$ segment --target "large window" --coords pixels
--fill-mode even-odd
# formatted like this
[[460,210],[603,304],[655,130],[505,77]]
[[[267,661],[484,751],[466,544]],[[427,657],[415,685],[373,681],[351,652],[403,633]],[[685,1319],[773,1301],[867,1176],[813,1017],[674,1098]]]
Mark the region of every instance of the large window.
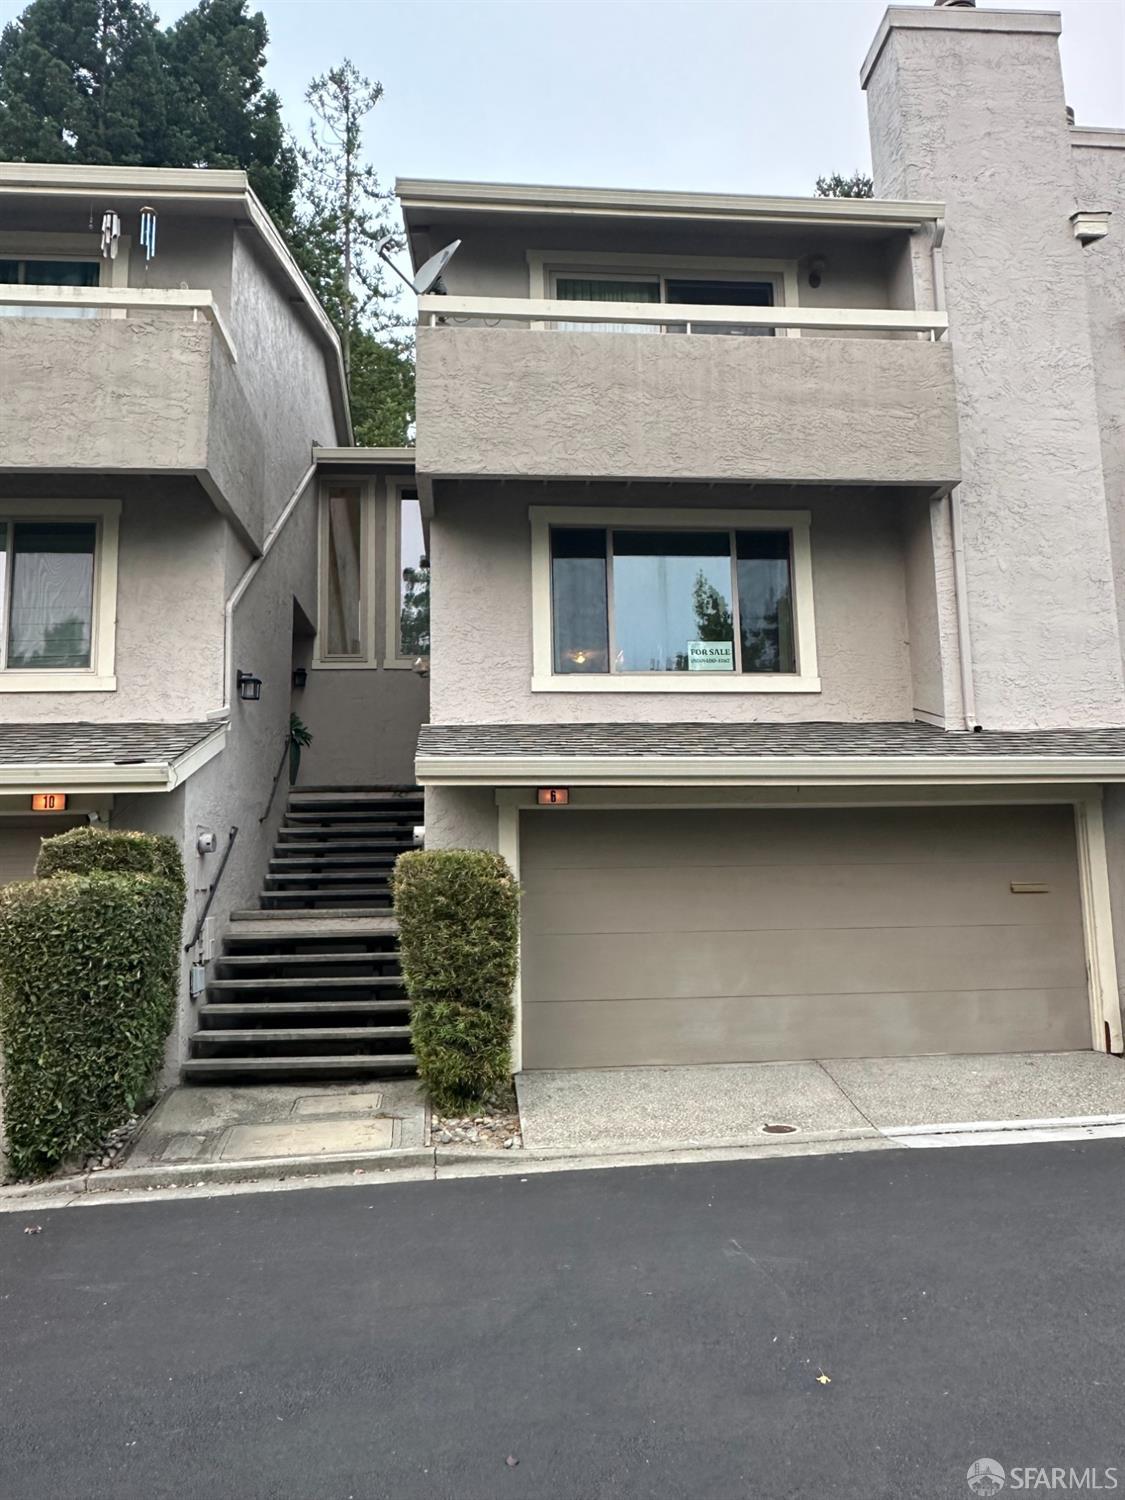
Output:
[[74,518],[45,518],[36,502],[9,502],[7,513],[0,511],[0,690],[23,691],[112,688],[117,542],[119,506],[116,502],[69,502]]
[[532,512],[535,561],[536,662],[534,687],[551,689],[654,690],[817,690],[807,513],[720,512],[614,512],[537,508]]
[[[548,256],[532,256],[532,287],[539,280],[543,295],[562,301],[577,301],[667,304],[707,307],[723,306],[757,308],[797,302],[795,269],[784,263],[743,263],[763,267],[742,272],[706,269],[665,257],[652,258],[652,271],[643,270],[644,258],[631,265],[627,256],[610,257],[621,270],[581,265],[550,267]],[[684,332],[685,323],[624,323],[567,321],[555,325],[561,330],[644,333]],[[691,332],[751,336],[774,336],[773,327],[702,323],[691,323]]]
[[409,668],[429,653],[429,568],[420,502],[413,479],[375,475],[323,480],[320,494],[319,545],[319,623],[314,666],[327,668]]
[[[99,285],[101,272],[99,260],[31,258],[0,257],[0,283],[33,286],[94,287]],[[98,310],[94,307],[29,305],[0,306],[0,315],[34,317],[98,317]]]

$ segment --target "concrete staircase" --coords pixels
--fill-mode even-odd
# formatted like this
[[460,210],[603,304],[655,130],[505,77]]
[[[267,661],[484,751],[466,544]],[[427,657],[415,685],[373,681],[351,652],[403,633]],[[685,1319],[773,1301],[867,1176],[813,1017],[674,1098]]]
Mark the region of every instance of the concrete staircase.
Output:
[[413,1072],[416,1061],[410,1050],[409,1006],[400,973],[391,884],[395,858],[413,845],[413,830],[423,819],[422,792],[415,787],[309,788],[292,792],[269,867],[259,909],[234,912],[202,1004],[183,1071],[184,1082],[277,1081],[392,1075]]

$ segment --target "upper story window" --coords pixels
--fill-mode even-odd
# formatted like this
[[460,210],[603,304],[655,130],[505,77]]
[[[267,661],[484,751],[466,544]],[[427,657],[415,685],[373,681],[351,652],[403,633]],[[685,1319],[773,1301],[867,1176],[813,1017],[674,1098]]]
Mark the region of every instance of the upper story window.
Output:
[[115,502],[69,502],[66,508],[78,513],[65,519],[45,518],[38,502],[9,503],[0,513],[0,691],[99,690],[112,687],[119,505]]
[[[101,263],[96,259],[65,258],[61,259],[31,257],[17,258],[0,256],[0,284],[39,286],[94,287],[100,285]],[[98,309],[91,308],[36,305],[0,306],[0,315],[47,317],[97,317]]]
[[533,514],[534,690],[661,691],[817,691],[808,513],[645,511],[533,508]]
[[[716,276],[586,277],[555,272],[553,294],[559,300],[741,307],[769,307],[775,305],[777,289],[773,279],[739,280]],[[658,333],[664,330],[675,331],[684,325],[620,323],[563,323],[558,326],[564,330]],[[705,333],[772,336],[775,330],[769,327],[701,323],[696,331]]]
[[395,494],[395,536],[391,554],[395,562],[396,584],[394,594],[388,593],[396,606],[395,619],[389,623],[389,644],[393,628],[394,656],[396,663],[413,662],[420,657],[428,657],[430,652],[430,567],[419,498],[415,488],[399,487]]
[[315,665],[323,667],[410,667],[429,652],[429,567],[419,498],[413,480],[370,478],[324,482],[320,497],[319,536],[319,623]]

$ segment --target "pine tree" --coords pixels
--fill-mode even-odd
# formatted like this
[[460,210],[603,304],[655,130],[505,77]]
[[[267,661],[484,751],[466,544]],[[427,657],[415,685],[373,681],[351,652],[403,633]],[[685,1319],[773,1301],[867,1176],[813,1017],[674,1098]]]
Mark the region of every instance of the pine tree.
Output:
[[817,178],[815,196],[842,198],[870,198],[874,196],[872,178],[856,169],[850,177],[845,177],[839,172]]
[[264,88],[262,76],[268,35],[262,14],[248,15],[245,0],[203,0],[168,31],[161,31],[145,0],[34,0],[0,35],[0,159],[121,165],[241,167],[282,227],[290,219],[297,172],[296,152],[285,140],[277,96]]
[[163,35],[164,55],[173,84],[176,106],[168,127],[168,152],[170,159],[202,163],[210,167],[243,167],[263,204],[283,229],[290,223],[298,177],[297,154],[285,135],[278,95],[264,87],[263,77],[268,31],[262,13],[248,14],[246,0],[202,0]]
[[152,10],[138,0],[35,0],[18,19],[9,23],[0,35],[0,159],[134,165],[163,165],[167,90],[160,50],[160,36]]
[[363,126],[383,95],[382,85],[363,76],[348,58],[338,66],[311,82],[305,97],[313,112],[309,130],[310,145],[301,151],[301,202],[292,238],[299,263],[332,318],[341,339],[357,441],[378,446],[398,446],[408,442],[413,418],[414,376],[409,335],[375,246],[388,232],[392,195],[383,191],[374,168],[364,159]]

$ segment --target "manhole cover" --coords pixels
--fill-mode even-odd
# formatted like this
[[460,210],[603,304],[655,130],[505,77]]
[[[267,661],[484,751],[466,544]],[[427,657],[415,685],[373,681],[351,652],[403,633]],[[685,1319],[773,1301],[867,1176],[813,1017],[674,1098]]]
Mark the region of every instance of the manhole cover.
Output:
[[791,1124],[781,1123],[766,1123],[763,1127],[764,1133],[779,1134],[795,1133],[799,1128]]

